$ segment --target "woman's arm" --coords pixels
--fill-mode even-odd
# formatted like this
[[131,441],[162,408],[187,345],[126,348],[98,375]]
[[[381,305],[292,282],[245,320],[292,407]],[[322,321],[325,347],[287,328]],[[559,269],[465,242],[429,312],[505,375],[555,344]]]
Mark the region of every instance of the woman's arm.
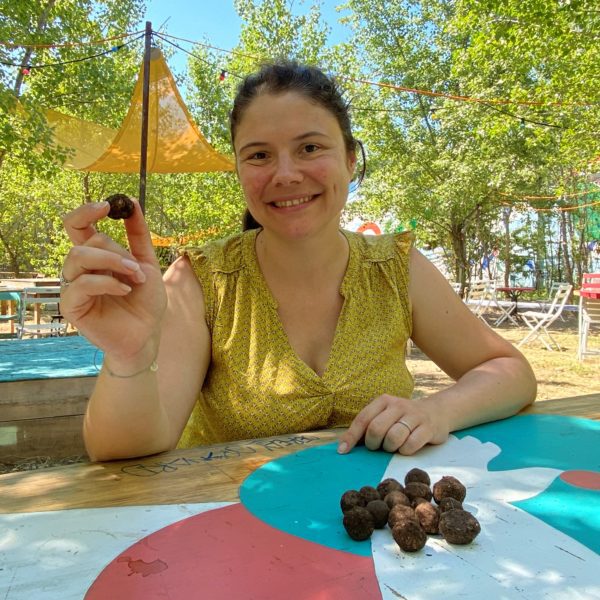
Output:
[[[149,231],[139,204],[135,201],[133,215],[124,221],[129,249],[125,248],[97,230],[96,223],[108,215],[108,202],[83,204],[63,217],[65,228],[73,244],[63,266],[63,276],[67,283],[61,289],[61,309],[67,320],[104,353],[104,363],[88,406],[84,421],[84,439],[91,458],[97,460],[130,457],[158,452],[175,446],[201,387],[210,357],[210,340],[204,317],[204,301],[200,285],[187,258],[176,261],[163,277],[153,248]],[[159,365],[158,371],[151,368],[155,360]]]
[[204,317],[204,299],[200,285],[187,258],[180,258],[165,272],[164,279],[167,296],[167,307],[161,323],[157,360],[158,370],[153,371],[146,367],[152,363],[156,343],[152,343],[132,360],[113,359],[109,353],[105,357],[105,364],[115,374],[128,374],[142,372],[132,377],[117,377],[110,375],[106,368],[102,369],[88,406],[84,421],[84,439],[88,453],[93,460],[106,460],[152,454],[170,449],[175,447],[185,426],[203,382],[210,359],[210,337]]
[[412,250],[410,258],[410,277],[409,293],[412,305],[413,325],[412,338],[420,349],[457,383],[418,401],[386,395],[377,398],[361,411],[340,440],[340,452],[348,451],[364,436],[367,447],[412,454],[428,443],[443,443],[451,431],[510,416],[535,400],[537,383],[530,365],[521,353],[474,315],[451,288],[438,270],[416,250]]

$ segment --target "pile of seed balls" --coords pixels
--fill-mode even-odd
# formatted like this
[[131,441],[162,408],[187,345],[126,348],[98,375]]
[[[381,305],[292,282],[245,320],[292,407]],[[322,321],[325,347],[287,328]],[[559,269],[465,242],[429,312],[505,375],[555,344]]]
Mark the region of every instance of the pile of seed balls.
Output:
[[427,534],[440,534],[451,544],[470,544],[481,531],[479,522],[471,513],[463,509],[462,503],[466,495],[466,488],[459,480],[452,476],[444,476],[431,487],[431,481],[428,473],[418,468],[413,468],[405,476],[404,485],[392,478],[384,479],[377,487],[365,486],[358,490],[349,490],[342,495],[340,505],[344,514],[343,521],[344,528],[353,540],[360,541],[368,539],[375,528],[380,529],[388,525],[391,529],[393,538],[402,550],[413,553],[423,548],[427,539]]

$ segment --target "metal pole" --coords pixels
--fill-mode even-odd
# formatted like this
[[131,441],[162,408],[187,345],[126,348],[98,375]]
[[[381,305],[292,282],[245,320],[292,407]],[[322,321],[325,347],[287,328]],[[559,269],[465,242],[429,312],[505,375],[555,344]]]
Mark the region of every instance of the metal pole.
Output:
[[151,49],[152,23],[147,21],[145,31],[145,47],[143,65],[143,92],[142,105],[141,138],[140,169],[139,196],[139,200],[143,214],[145,212],[146,179],[147,159],[148,133],[149,94],[150,86],[150,65]]

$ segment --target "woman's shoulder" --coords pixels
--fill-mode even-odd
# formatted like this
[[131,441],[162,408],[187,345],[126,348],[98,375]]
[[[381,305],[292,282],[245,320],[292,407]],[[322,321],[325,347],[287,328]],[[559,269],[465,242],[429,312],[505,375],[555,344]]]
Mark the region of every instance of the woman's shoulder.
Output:
[[215,272],[231,273],[241,269],[245,263],[245,249],[249,241],[249,238],[256,235],[255,230],[251,230],[222,238],[209,241],[200,247],[192,248],[186,248],[184,252],[190,259],[195,268],[201,266]]
[[367,261],[378,262],[391,260],[399,256],[403,257],[407,257],[414,242],[414,236],[413,232],[408,231],[396,233],[376,235],[365,235],[361,233],[353,232],[344,230],[343,232],[352,248],[360,253],[362,259]]

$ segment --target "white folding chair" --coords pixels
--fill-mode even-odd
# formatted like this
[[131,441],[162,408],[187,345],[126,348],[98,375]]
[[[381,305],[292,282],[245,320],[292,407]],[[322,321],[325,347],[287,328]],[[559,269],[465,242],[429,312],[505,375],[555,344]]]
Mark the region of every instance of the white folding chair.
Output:
[[526,337],[517,344],[517,348],[540,337],[541,341],[548,350],[563,350],[560,346],[548,331],[548,327],[559,318],[570,295],[573,287],[569,284],[560,284],[557,289],[551,303],[546,311],[528,311],[521,313],[521,317],[530,330]]
[[470,284],[466,297],[464,300],[470,310],[480,319],[485,322],[484,316],[494,298],[494,287],[492,283],[488,281],[477,281]]
[[[60,297],[60,289],[57,285],[52,287],[37,287],[25,288],[22,293],[21,299],[22,303],[20,321],[16,327],[18,338],[22,338],[27,335],[36,336],[46,336],[51,335],[58,336],[65,335],[67,330],[67,324],[62,322],[62,318],[58,313],[58,309]],[[53,304],[57,309],[57,314],[55,314],[50,322],[41,322],[41,315],[42,309]],[[32,322],[27,320],[28,314],[28,308],[32,313]]]

